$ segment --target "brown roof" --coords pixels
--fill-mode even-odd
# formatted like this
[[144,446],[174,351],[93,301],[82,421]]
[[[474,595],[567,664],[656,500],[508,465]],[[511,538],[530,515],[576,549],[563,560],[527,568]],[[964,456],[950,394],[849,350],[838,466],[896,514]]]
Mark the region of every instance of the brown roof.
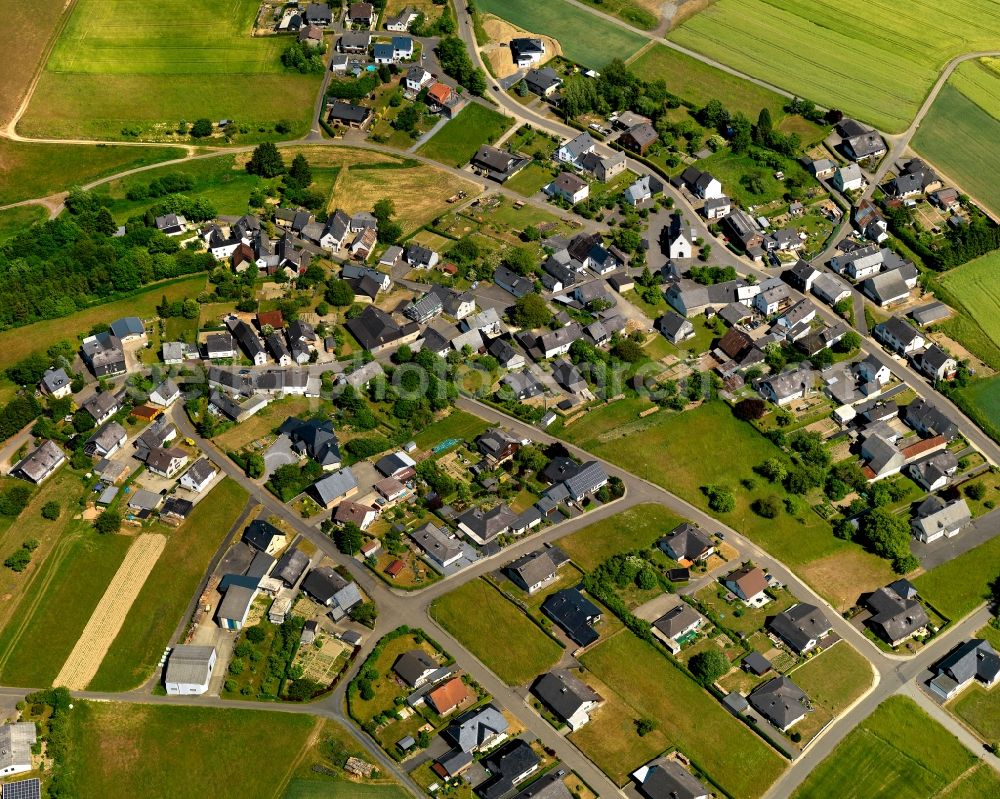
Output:
[[276,330],[284,327],[284,321],[282,313],[280,310],[271,311],[258,313],[257,319],[260,326],[269,325]]
[[470,696],[470,692],[460,677],[454,677],[427,694],[427,699],[440,714],[447,712],[455,708]]
[[427,95],[431,100],[441,105],[446,104],[450,99],[452,95],[452,89],[443,83],[438,82],[431,85],[428,90]]
[[947,442],[944,436],[939,435],[928,439],[921,440],[913,444],[902,449],[901,451],[904,457],[908,460],[924,453],[944,446]]
[[726,579],[736,584],[742,592],[745,597],[752,597],[764,591],[767,587],[767,583],[762,570],[758,567],[745,567],[731,573]]
[[390,576],[395,577],[402,572],[405,567],[405,563],[397,558],[389,564],[384,571],[384,572]]
[[737,328],[733,328],[719,341],[718,346],[727,356],[733,359],[737,359],[745,352],[753,347],[753,340],[746,332]]
[[161,413],[161,409],[147,405],[141,405],[131,409],[131,415],[138,419],[153,420]]

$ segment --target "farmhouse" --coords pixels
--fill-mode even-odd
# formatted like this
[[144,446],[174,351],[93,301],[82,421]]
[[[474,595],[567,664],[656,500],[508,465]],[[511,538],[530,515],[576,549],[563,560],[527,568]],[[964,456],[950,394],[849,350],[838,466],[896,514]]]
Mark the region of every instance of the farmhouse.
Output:
[[164,680],[167,695],[200,695],[207,692],[217,659],[215,646],[175,645],[169,654]]
[[992,688],[1000,679],[1000,656],[987,640],[973,639],[963,643],[934,666],[937,675],[929,682],[930,688],[944,699],[950,699],[959,693],[974,681],[978,681],[984,688]]
[[909,297],[911,273],[915,286],[916,271],[901,267],[875,275],[865,280],[860,284],[860,288],[863,293],[881,307],[886,307],[896,303],[905,302]]
[[601,705],[603,700],[599,694],[566,669],[558,669],[544,675],[535,682],[532,691],[545,706],[558,718],[565,722],[572,731],[577,731],[589,721],[589,713]]

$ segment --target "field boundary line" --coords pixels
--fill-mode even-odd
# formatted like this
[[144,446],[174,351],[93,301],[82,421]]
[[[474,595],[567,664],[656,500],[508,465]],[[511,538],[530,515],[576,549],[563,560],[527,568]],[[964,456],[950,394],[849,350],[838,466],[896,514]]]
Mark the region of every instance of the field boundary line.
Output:
[[124,623],[126,616],[167,544],[167,536],[157,533],[144,533],[139,536],[129,548],[124,559],[101,598],[54,682],[55,685],[64,685],[72,690],[82,690],[95,675],[108,650]]

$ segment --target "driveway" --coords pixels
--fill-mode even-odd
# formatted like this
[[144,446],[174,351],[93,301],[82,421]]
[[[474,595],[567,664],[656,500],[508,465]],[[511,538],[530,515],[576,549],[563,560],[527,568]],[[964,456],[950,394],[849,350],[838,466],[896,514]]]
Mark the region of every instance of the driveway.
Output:
[[953,538],[949,539],[944,538],[929,544],[920,542],[915,540],[911,541],[911,551],[925,570],[929,570],[958,556],[992,539],[1000,533],[1000,507],[978,518],[966,529]]
[[290,439],[287,435],[281,434],[267,450],[264,455],[265,469],[265,477],[269,477],[275,470],[284,465],[293,464],[299,462],[299,457],[292,449],[292,443]]

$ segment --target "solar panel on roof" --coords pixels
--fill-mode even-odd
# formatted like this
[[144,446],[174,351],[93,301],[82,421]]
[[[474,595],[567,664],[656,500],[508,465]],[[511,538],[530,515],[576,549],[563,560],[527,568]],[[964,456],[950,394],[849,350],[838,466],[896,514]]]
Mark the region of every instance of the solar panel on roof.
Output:
[[40,799],[40,781],[36,778],[32,778],[9,783],[1,786],[3,799]]

